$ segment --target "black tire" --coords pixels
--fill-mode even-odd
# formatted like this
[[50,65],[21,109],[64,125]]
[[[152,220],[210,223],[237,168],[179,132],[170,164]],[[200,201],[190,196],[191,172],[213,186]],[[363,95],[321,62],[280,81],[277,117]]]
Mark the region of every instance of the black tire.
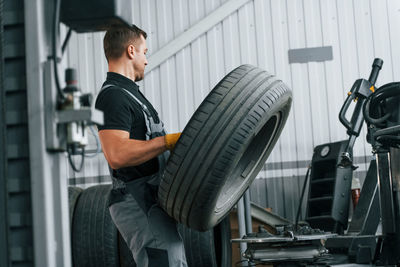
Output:
[[231,241],[230,243],[231,235],[229,217],[228,217],[220,222],[214,229],[203,232],[196,231],[181,224],[178,225],[178,229],[184,241],[187,262],[189,267],[201,267],[205,266],[212,267],[231,267],[232,252]]
[[292,97],[290,89],[281,81],[267,72],[250,65],[242,65],[231,72],[220,81],[198,108],[186,126],[167,164],[159,189],[159,198],[162,208],[179,222],[191,228],[202,231],[208,230],[218,224],[240,198],[261,169],[280,135],[288,116],[291,107]]
[[80,195],[83,190],[82,188],[76,187],[68,187],[68,191],[69,207],[69,215],[71,232],[72,234],[72,222],[76,205],[77,202]]
[[78,267],[82,266],[86,267],[113,266],[119,266],[118,243],[118,232],[111,218],[108,208],[108,196],[111,189],[111,185],[97,185],[84,190],[78,200],[74,214],[73,223],[72,244],[73,266]]

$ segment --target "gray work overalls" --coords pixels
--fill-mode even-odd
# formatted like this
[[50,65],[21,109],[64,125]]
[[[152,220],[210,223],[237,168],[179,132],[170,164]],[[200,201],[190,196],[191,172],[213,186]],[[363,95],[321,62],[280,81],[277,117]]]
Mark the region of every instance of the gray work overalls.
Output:
[[[111,216],[116,226],[132,252],[135,261],[138,267],[180,267],[187,266],[183,242],[177,230],[176,223],[158,204],[157,199],[158,186],[169,154],[168,151],[158,156],[159,168],[159,172],[150,176],[142,177],[126,183],[113,177],[112,172],[113,189],[123,189],[126,193],[123,201],[112,204],[109,208]],[[155,123],[154,119],[146,106],[130,92],[125,89],[121,89],[141,106],[144,116],[147,130],[146,135],[146,140],[165,135],[162,121]],[[104,85],[102,89],[103,90],[114,85]]]

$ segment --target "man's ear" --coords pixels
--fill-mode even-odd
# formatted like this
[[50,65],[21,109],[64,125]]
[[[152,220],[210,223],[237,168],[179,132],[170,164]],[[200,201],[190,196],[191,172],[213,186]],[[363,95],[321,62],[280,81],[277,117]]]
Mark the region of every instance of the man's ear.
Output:
[[127,48],[127,53],[129,58],[132,59],[134,58],[136,52],[133,45],[129,45]]

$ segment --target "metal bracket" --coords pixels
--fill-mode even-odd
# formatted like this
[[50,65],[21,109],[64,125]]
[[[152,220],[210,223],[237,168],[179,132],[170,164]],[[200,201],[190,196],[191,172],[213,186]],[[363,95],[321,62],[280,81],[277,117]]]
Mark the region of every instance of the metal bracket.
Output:
[[55,121],[55,123],[61,124],[65,123],[74,122],[85,121],[90,123],[88,124],[103,124],[104,122],[103,116],[103,112],[96,109],[90,108],[83,108],[79,110],[66,110],[58,111],[56,112],[54,117]]
[[56,110],[57,96],[57,92],[53,73],[52,69],[53,63],[50,59],[44,64],[44,99],[45,115],[46,137],[46,146],[47,150],[57,152],[66,151],[67,143],[67,128],[65,124],[73,122],[80,122],[84,121],[88,124],[103,124],[104,122],[103,112],[92,108],[84,108],[77,110]]

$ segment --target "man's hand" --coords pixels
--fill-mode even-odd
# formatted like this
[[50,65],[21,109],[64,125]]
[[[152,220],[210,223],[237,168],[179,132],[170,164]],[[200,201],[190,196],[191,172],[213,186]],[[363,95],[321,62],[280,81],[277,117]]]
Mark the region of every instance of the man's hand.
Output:
[[175,133],[173,134],[168,134],[164,136],[165,140],[165,144],[167,149],[171,151],[173,150],[177,142],[181,135],[181,133]]

